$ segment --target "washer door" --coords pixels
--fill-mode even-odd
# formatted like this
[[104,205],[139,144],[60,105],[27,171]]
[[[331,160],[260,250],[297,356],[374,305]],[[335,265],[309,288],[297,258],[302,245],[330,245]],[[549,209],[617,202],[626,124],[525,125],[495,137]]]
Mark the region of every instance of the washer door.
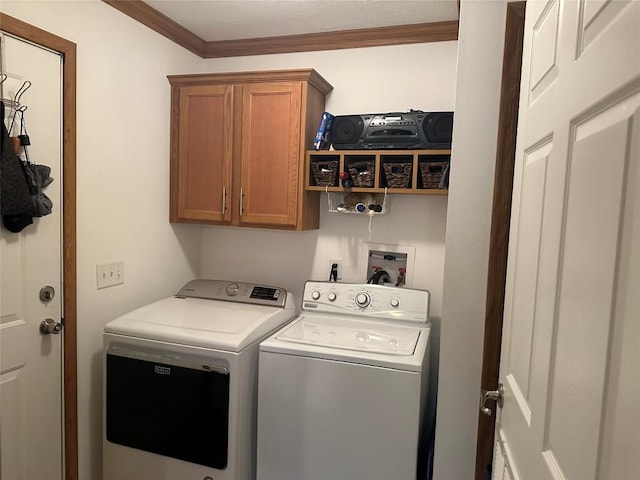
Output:
[[130,447],[218,469],[226,469],[228,453],[229,395],[230,377],[226,369],[214,366],[176,361],[153,355],[113,348],[106,352],[106,436],[108,441]]
[[349,350],[376,353],[387,355],[410,356],[414,354],[421,331],[417,328],[398,325],[351,320],[344,318],[335,319],[323,317],[301,316],[299,320],[287,327],[276,336],[277,340]]

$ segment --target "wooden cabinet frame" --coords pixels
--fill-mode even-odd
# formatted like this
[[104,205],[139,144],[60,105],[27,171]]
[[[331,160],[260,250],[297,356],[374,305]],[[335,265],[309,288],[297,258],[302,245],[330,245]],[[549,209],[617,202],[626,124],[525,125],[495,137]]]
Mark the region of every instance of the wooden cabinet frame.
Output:
[[325,95],[333,88],[313,69],[167,76],[172,87],[171,132],[171,176],[170,221],[291,229],[296,230],[316,229],[319,225],[319,193],[304,189],[305,151],[311,147],[324,106]]

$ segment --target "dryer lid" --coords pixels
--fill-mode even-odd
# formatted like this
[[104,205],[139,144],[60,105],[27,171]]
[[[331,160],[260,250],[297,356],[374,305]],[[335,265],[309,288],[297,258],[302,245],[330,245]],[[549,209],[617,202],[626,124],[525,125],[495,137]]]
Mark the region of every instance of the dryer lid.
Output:
[[132,311],[108,323],[105,327],[104,332],[186,345],[230,351],[239,351],[268,334],[295,316],[295,311],[291,294],[287,294],[288,299],[283,308],[198,298],[172,297],[155,302]]

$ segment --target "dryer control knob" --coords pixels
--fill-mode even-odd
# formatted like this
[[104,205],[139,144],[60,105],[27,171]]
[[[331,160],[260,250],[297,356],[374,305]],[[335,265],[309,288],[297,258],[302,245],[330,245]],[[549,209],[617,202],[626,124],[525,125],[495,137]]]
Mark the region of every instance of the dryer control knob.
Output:
[[311,296],[313,300],[317,300],[319,299],[321,295],[319,291],[313,291],[311,295]]
[[334,292],[330,292],[328,295],[328,300],[332,302],[336,300],[337,296]]
[[367,307],[370,303],[371,302],[371,298],[369,294],[365,292],[361,292],[356,295],[355,300],[356,305],[357,305],[362,308],[363,308]]
[[226,287],[226,291],[227,295],[231,296],[235,296],[236,295],[240,292],[240,288],[238,284],[236,283],[231,283]]
[[397,308],[399,305],[400,304],[399,299],[395,298],[392,298],[390,301],[390,305],[395,308]]

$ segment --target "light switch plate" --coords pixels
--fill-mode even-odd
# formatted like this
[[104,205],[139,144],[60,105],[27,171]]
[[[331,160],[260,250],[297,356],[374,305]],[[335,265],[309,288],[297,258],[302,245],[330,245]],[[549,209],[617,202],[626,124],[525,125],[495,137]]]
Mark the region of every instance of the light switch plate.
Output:
[[124,262],[117,262],[101,264],[96,265],[96,275],[97,289],[101,289],[125,283],[124,282]]

